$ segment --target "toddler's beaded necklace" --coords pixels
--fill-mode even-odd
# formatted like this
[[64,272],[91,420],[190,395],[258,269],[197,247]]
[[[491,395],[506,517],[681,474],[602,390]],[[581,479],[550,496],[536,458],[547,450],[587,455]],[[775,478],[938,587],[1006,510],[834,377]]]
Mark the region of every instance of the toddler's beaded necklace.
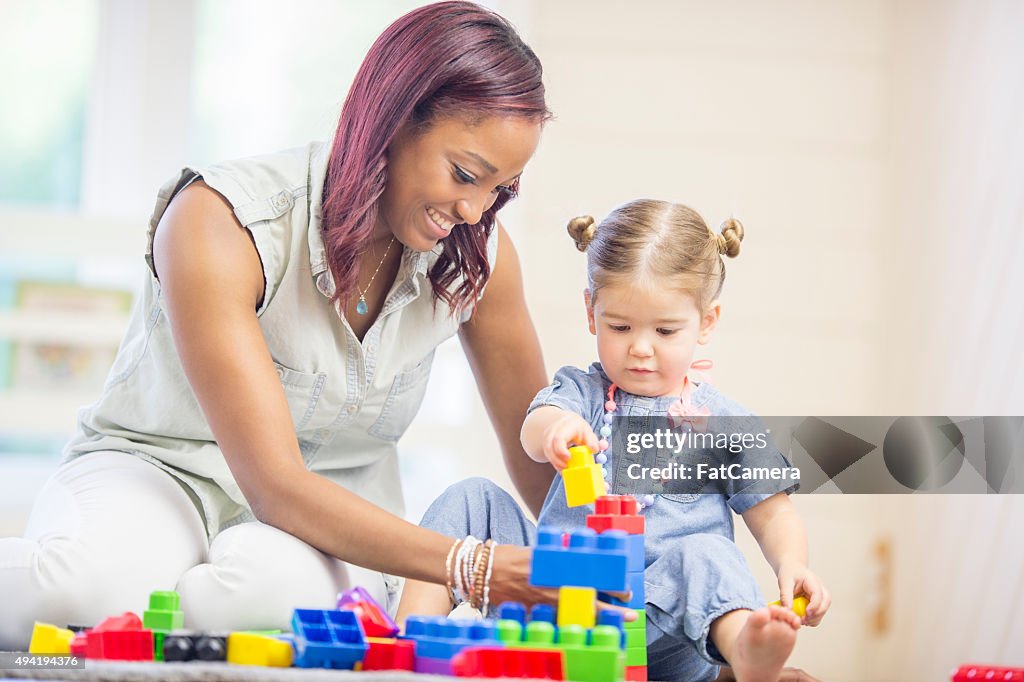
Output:
[[[605,466],[608,462],[609,440],[612,434],[611,425],[618,406],[614,399],[617,386],[613,381],[607,392],[607,399],[604,405],[605,413],[602,418],[603,423],[600,429],[599,451],[594,461],[602,466],[602,473],[605,479],[609,479],[609,469]],[[706,416],[706,408],[702,410],[693,408],[689,395],[692,391],[691,383],[687,375],[684,379],[680,397],[669,407],[669,414],[679,417],[684,421],[690,421],[689,417]],[[654,505],[655,495],[646,494],[637,497],[638,505],[642,510]],[[713,365],[710,360],[701,360],[691,364],[691,368],[699,370],[709,370]]]

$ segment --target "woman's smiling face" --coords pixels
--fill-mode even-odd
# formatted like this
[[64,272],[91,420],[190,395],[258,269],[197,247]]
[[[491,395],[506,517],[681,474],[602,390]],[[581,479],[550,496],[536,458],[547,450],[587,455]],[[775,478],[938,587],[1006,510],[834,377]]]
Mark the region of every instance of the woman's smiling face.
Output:
[[415,251],[428,251],[460,225],[477,223],[502,192],[509,191],[536,150],[540,138],[541,124],[522,117],[489,116],[473,124],[457,117],[442,119],[431,124],[425,132],[402,131],[388,149],[387,183],[379,201],[374,239],[394,238]]

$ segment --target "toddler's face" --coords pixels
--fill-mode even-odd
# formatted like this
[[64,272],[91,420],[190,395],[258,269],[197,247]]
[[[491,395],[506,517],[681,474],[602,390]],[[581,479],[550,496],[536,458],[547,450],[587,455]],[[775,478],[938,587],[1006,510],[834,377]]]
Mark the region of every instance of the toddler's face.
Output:
[[585,292],[590,331],[597,336],[598,355],[606,373],[622,389],[634,394],[646,396],[679,395],[697,345],[706,343],[718,319],[720,309],[716,300],[706,311],[700,311],[693,296],[670,288],[622,283],[613,283],[600,289],[592,306],[589,291]]

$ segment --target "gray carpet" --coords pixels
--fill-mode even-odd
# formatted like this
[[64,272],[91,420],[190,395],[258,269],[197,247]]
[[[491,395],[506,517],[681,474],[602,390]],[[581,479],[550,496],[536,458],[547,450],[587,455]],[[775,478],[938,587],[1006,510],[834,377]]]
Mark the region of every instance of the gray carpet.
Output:
[[38,679],[68,681],[107,682],[153,682],[158,679],[174,682],[442,682],[451,682],[454,678],[397,671],[352,672],[354,671],[293,668],[268,668],[220,663],[144,663],[101,661],[87,662],[85,669],[71,670],[0,670],[0,679]]

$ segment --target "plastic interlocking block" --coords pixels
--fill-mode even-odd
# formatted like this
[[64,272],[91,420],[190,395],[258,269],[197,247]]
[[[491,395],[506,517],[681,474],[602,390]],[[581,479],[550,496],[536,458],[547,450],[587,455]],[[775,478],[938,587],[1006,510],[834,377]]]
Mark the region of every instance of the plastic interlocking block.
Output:
[[364,671],[381,670],[400,670],[413,671],[415,667],[416,642],[411,640],[401,640],[393,638],[385,638],[367,637],[369,649],[359,668]]
[[142,621],[135,613],[127,612],[119,616],[107,618],[86,634],[86,658],[97,660],[103,659],[110,660],[154,661],[153,631],[142,628]]
[[353,610],[359,618],[366,636],[378,638],[390,638],[397,634],[399,629],[395,622],[363,587],[354,587],[339,594],[337,602],[337,608],[343,610]]
[[421,659],[442,659],[450,662],[454,655],[463,649],[472,646],[501,646],[494,621],[488,620],[479,621],[455,619],[441,617],[410,616],[406,621],[404,639],[416,641],[417,667]]
[[180,596],[175,591],[155,591],[150,594],[149,601],[149,607],[143,614],[143,627],[158,631],[167,632],[183,628],[184,623],[184,614],[180,609]]
[[608,495],[599,497],[595,501],[595,512],[586,517],[586,526],[598,532],[603,532],[607,530],[622,530],[631,535],[642,535],[645,531],[645,517],[638,513],[638,504],[634,497],[626,495]]
[[571,531],[569,535],[569,547],[562,547],[562,531],[552,527],[546,526],[538,529],[538,541],[533,553],[531,568],[530,584],[545,587],[559,587],[564,586],[587,587],[608,591],[624,591],[626,587],[626,567],[628,562],[627,543],[627,534],[620,531],[608,531],[599,535],[591,529],[583,528]]
[[60,628],[51,624],[36,622],[34,625],[29,647],[29,652],[33,654],[47,654],[66,655],[70,654],[70,646],[75,637],[75,633],[68,629]]
[[625,679],[629,682],[647,682],[647,665],[643,666],[626,666]]
[[593,628],[596,622],[596,589],[590,588],[563,586],[559,590],[557,625],[561,627],[568,625],[579,625],[585,628]]
[[616,598],[608,594],[599,594],[599,599],[615,605],[623,606],[642,611],[645,607],[644,572],[630,572],[626,574],[626,580],[627,584],[626,589],[631,593],[631,597],[629,601],[624,601]]
[[368,648],[360,621],[354,611],[336,610],[294,609],[292,620],[292,628],[295,640],[295,653],[294,666],[308,668],[321,668],[352,669],[356,663],[363,659]]
[[494,647],[469,647],[456,654],[452,662],[453,673],[459,677],[498,678],[517,678],[565,680],[564,652],[554,649],[507,648]]
[[995,666],[989,665],[968,664],[961,666],[952,673],[951,682],[1024,682],[1024,668]]
[[569,449],[570,458],[566,468],[561,471],[565,490],[567,506],[571,508],[592,503],[606,492],[604,478],[601,465],[595,463],[594,456],[590,449],[585,446],[576,446]]
[[292,644],[270,636],[244,632],[233,632],[228,636],[227,647],[227,663],[268,667],[291,667],[294,655]]

